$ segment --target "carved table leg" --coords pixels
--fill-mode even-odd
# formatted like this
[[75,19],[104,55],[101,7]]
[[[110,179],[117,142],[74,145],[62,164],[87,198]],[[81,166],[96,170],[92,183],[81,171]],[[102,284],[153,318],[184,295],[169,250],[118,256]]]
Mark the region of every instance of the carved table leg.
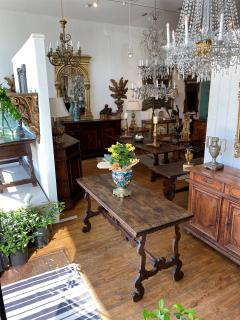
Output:
[[140,257],[140,267],[135,282],[135,290],[133,294],[133,301],[136,302],[137,302],[142,299],[142,298],[144,294],[144,288],[142,284],[142,282],[146,277],[146,268],[145,270],[146,262],[146,254],[144,248],[146,240],[146,235],[142,235],[144,236],[140,237],[139,242],[137,249],[138,254]]
[[175,262],[175,265],[173,271],[173,277],[175,281],[178,281],[182,279],[184,275],[184,274],[181,270],[182,264],[182,260],[181,262],[180,257],[178,245],[181,237],[180,228],[178,224],[176,224],[175,227],[175,233],[173,241],[173,250]]
[[32,183],[33,186],[37,186],[37,182],[36,177],[34,171],[33,163],[32,159],[32,155],[31,148],[30,144],[26,144],[26,148],[28,156],[29,164],[30,172]]
[[154,171],[151,171],[151,182],[155,182],[158,176]]
[[169,163],[168,152],[165,152],[164,154],[164,158],[162,163],[164,164],[168,164]]
[[89,194],[87,193],[86,192],[85,197],[87,201],[87,209],[83,218],[83,221],[84,225],[82,229],[83,232],[86,233],[90,231],[91,229],[91,224],[89,220],[91,216],[92,211],[91,210],[91,199]]
[[164,195],[167,199],[171,201],[173,200],[175,196],[176,184],[176,179],[174,178],[165,178],[163,182],[163,191]]

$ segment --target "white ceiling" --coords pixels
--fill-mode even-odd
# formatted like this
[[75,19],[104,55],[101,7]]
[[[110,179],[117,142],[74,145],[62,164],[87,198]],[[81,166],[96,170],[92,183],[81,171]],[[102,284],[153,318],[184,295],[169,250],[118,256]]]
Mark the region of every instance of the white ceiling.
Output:
[[[122,6],[122,0],[99,0],[99,8],[87,8],[85,4],[91,4],[94,0],[63,0],[64,17],[69,18],[99,22],[103,22],[124,25],[128,25],[128,5]],[[2,9],[51,16],[60,16],[60,0],[0,0],[0,10]],[[139,6],[132,5],[132,20],[131,24],[135,26],[141,26],[143,27],[149,24],[149,17],[147,16],[143,17],[142,14],[149,13],[153,11],[155,0],[131,0]],[[180,8],[183,0],[157,0],[157,7],[161,9],[160,16],[163,25],[168,21],[174,25],[177,22]]]

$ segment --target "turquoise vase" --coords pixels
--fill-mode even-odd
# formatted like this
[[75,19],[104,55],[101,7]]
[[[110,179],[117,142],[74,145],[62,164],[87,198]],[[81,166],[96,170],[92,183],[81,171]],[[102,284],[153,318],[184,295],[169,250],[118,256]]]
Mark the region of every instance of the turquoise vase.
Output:
[[74,103],[73,116],[73,120],[75,121],[79,121],[80,119],[80,108],[77,102]]
[[124,172],[120,171],[112,171],[112,178],[117,187],[117,188],[113,190],[113,194],[118,197],[123,198],[131,195],[131,191],[127,189],[127,188],[130,183],[132,179],[133,175],[132,171],[128,171]]
[[69,113],[72,120],[73,120],[74,116],[73,117],[74,105],[75,107],[74,102],[71,102],[70,104]]

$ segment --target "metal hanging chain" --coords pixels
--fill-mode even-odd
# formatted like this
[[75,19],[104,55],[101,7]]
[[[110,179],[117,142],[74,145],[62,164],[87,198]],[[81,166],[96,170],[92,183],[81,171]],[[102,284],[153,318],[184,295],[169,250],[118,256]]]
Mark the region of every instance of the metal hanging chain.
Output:
[[133,47],[132,46],[132,42],[131,27],[131,3],[129,3],[129,25],[128,23],[129,29],[129,48]]
[[61,16],[63,20],[63,0],[61,0],[60,4],[61,2]]

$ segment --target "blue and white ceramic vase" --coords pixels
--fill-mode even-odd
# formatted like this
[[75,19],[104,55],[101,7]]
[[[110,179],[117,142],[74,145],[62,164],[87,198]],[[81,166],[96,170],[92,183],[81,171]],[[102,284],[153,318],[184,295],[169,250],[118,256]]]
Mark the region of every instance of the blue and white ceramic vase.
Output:
[[77,102],[74,103],[73,116],[73,121],[79,121],[80,119],[80,108]]
[[133,176],[133,172],[131,171],[124,171],[126,172],[118,171],[112,171],[112,178],[117,187],[117,188],[113,190],[113,194],[118,197],[123,198],[131,195],[131,191],[127,189],[127,188],[131,181]]
[[74,108],[75,106],[74,102],[71,102],[70,104],[69,113],[72,120],[73,120],[74,116],[73,115]]

